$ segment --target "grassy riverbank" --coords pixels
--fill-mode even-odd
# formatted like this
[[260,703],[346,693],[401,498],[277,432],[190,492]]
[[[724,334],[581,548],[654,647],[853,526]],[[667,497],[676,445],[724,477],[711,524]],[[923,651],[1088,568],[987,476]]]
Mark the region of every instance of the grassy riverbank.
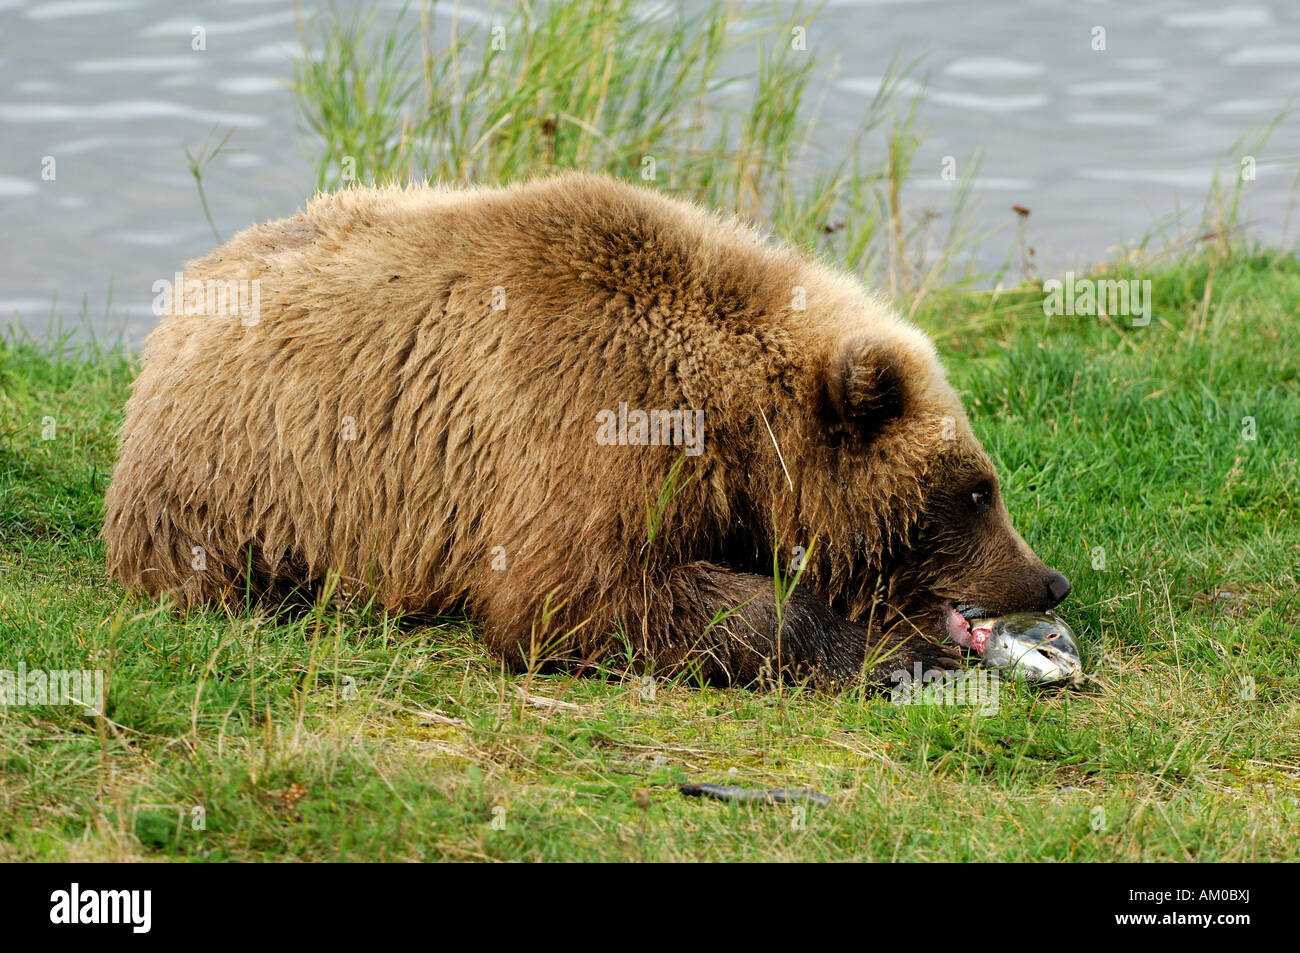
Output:
[[[129,596],[104,578],[100,507],[133,362],[119,350],[59,354],[28,340],[9,338],[0,354],[0,637],[6,667],[105,670],[108,717],[86,717],[78,707],[0,707],[0,859],[1070,859],[1297,859],[1300,828],[1300,651],[1295,622],[1300,521],[1296,521],[1300,264],[1293,258],[1205,252],[1148,273],[1154,298],[1148,327],[1117,318],[1044,317],[1041,290],[934,293],[915,316],[937,339],[973,418],[1003,475],[1009,507],[1027,539],[1076,583],[1065,610],[1089,649],[1090,681],[1078,691],[1037,693],[1004,684],[996,714],[951,706],[896,707],[889,699],[659,686],[652,695],[609,674],[589,679],[503,676],[483,652],[471,624],[410,624],[373,609],[323,607],[292,621],[266,611],[174,613]],[[835,797],[833,807],[798,814],[787,806],[737,807],[681,797],[674,785],[683,779],[816,788]]]
[[[323,187],[418,176],[489,183],[568,166],[604,170],[768,223],[785,239],[873,281],[934,336],[1001,476],[1012,517],[1039,554],[1075,582],[1063,609],[1087,649],[1089,680],[1075,692],[1035,692],[1005,684],[991,714],[956,705],[896,706],[888,698],[658,685],[653,692],[610,671],[585,679],[504,676],[485,654],[471,623],[400,620],[372,607],[325,604],[292,618],[268,608],[179,614],[127,594],[104,573],[101,506],[134,359],[123,349],[5,337],[0,353],[0,669],[102,669],[108,690],[103,718],[74,707],[0,705],[0,859],[87,859],[1225,860],[1300,859],[1300,644],[1297,633],[1300,260],[1247,251],[1235,236],[1236,193],[1209,201],[1201,240],[1159,257],[1127,258],[1096,277],[1150,281],[1150,323],[1119,317],[1045,316],[1042,285],[981,292],[952,266],[967,247],[964,210],[975,163],[966,162],[940,210],[909,210],[903,198],[918,131],[888,79],[843,160],[817,150],[816,46],[798,50],[799,13],[748,25],[725,3],[689,23],[641,20],[632,2],[521,5],[503,20],[505,46],[492,48],[486,30],[437,33],[426,8],[418,28],[326,18],[308,24],[295,88]],[[675,787],[684,780],[817,789],[834,797],[832,807],[740,806],[683,798]]]

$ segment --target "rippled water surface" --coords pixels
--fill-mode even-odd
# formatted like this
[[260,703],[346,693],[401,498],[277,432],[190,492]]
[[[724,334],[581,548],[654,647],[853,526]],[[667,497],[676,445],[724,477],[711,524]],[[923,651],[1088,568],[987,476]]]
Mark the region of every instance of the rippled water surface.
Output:
[[[1012,245],[1012,204],[1031,208],[1028,237],[1043,270],[1086,264],[1120,241],[1133,240],[1181,208],[1188,226],[1195,222],[1216,165],[1232,175],[1241,157],[1233,143],[1283,113],[1300,88],[1300,4],[1279,2],[1240,5],[1173,2],[1080,3],[1069,0],[831,0],[809,35],[815,53],[825,43],[839,48],[822,114],[824,140],[832,152],[860,120],[891,57],[921,61],[913,91],[925,80],[924,135],[909,193],[916,206],[942,208],[951,185],[939,173],[947,156],[961,174],[983,149],[976,187],[979,226],[996,232],[984,241],[979,261],[993,268]],[[0,315],[41,331],[55,312],[74,324],[84,298],[97,327],[128,325],[134,338],[153,325],[151,285],[215,244],[185,160],[214,130],[235,129],[230,148],[209,166],[203,182],[222,237],[256,221],[293,212],[312,188],[313,176],[288,87],[299,16],[290,3],[228,0],[197,5],[136,0],[0,0],[0,218],[3,222]],[[1294,231],[1288,220],[1300,159],[1300,122],[1287,116],[1256,157],[1258,178],[1249,186],[1246,218],[1260,239],[1290,245]],[[199,23],[207,29],[207,51],[191,51],[191,30]],[[1106,50],[1093,50],[1094,27],[1105,27]],[[56,162],[53,181],[41,176],[46,156]],[[481,20],[488,7],[467,5],[468,15]]]

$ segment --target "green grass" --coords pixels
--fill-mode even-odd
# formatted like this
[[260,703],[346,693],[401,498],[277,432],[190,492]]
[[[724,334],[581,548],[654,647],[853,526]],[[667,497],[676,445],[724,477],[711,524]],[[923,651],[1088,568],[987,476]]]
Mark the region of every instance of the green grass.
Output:
[[[1036,692],[1005,684],[996,715],[950,706],[896,706],[887,698],[655,685],[613,677],[504,676],[485,654],[470,623],[400,620],[372,607],[319,606],[293,619],[265,610],[176,614],[130,596],[105,579],[98,518],[132,361],[113,349],[63,354],[11,337],[0,351],[0,667],[104,668],[109,685],[106,718],[87,717],[76,707],[0,707],[0,859],[564,859],[1247,860],[1300,858],[1300,643],[1296,642],[1300,399],[1294,341],[1300,332],[1300,262],[1291,257],[1205,252],[1153,273],[1154,320],[1144,329],[1117,319],[1043,317],[1040,291],[936,292],[916,316],[936,337],[979,432],[999,465],[1012,515],[1035,549],[1076,584],[1064,611],[1084,641],[1091,679],[1075,692]],[[681,797],[674,785],[685,780],[818,788],[836,798],[830,809],[731,805]],[[40,439],[45,416],[58,422],[53,440]],[[1256,420],[1256,440],[1242,439],[1245,416]],[[1106,550],[1106,571],[1092,569],[1095,547]]]

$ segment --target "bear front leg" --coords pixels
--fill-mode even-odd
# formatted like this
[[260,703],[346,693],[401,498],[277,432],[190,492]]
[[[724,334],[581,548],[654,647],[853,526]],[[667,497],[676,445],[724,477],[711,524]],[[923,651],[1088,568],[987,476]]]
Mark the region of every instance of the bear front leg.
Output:
[[861,678],[871,685],[888,686],[891,674],[920,663],[922,670],[960,668],[961,658],[958,648],[930,643],[917,633],[907,636],[874,634],[867,626],[846,620],[808,590],[797,587],[778,610],[773,577],[728,570],[700,561],[670,571],[666,595],[671,606],[671,649],[661,653],[660,661],[672,660],[683,666],[697,665],[709,679],[740,684],[780,675],[825,690],[842,690]]

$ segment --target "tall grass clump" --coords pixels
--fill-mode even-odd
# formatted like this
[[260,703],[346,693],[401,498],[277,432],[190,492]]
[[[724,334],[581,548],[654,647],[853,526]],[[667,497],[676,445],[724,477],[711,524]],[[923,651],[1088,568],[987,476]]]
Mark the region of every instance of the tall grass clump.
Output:
[[904,226],[900,194],[916,145],[913,130],[915,104],[898,103],[899,82],[909,70],[894,63],[841,157],[826,155],[812,144],[819,106],[814,77],[825,41],[812,39],[808,10],[748,9],[720,0],[693,13],[619,0],[531,3],[507,0],[486,23],[466,24],[456,8],[447,16],[431,1],[384,23],[333,9],[301,24],[303,55],[295,66],[295,87],[300,114],[317,147],[317,188],[333,189],[357,182],[384,184],[426,180],[450,183],[503,184],[546,172],[577,168],[641,182],[746,218],[768,222],[785,239],[857,273],[873,276],[881,264],[895,293],[928,286],[945,262],[943,252],[919,266],[907,243],[917,232]]

